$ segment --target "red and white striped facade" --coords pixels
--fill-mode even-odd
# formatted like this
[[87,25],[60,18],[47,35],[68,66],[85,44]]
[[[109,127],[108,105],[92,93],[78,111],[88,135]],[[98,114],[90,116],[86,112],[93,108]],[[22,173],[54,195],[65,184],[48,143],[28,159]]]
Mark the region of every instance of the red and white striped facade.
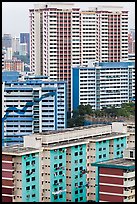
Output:
[[13,174],[14,170],[13,165],[12,156],[2,155],[2,202],[13,202],[14,194],[14,183]]
[[36,5],[35,9],[30,9],[30,17],[31,55],[30,59],[31,65],[31,69],[35,74],[40,75],[48,75],[51,79],[58,80],[67,80],[68,84],[68,96],[71,88],[71,67],[78,66],[87,66],[89,61],[89,60],[96,61],[94,60],[106,62],[111,61],[120,61],[123,59],[128,59],[128,11],[122,11],[122,7],[101,7],[90,9],[87,11],[82,11],[78,8],[74,8],[74,4],[64,3],[50,3],[46,5]]
[[135,202],[135,170],[127,170],[116,168],[112,168],[100,167],[99,170],[99,202]]

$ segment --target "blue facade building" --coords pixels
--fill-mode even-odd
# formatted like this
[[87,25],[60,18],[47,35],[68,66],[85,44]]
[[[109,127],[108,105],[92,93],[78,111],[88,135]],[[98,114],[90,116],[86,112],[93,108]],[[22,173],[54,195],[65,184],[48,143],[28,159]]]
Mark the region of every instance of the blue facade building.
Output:
[[20,43],[26,43],[27,45],[27,51],[30,56],[30,34],[28,33],[20,33]]
[[21,78],[22,76],[14,72],[12,77],[10,79],[10,72],[5,76],[3,71],[3,78],[4,94],[3,92],[4,100],[3,107],[4,111],[2,120],[4,127],[4,137],[6,144],[22,142],[23,140],[23,136],[29,134],[43,132],[53,130],[58,130],[66,128],[67,122],[67,113],[66,115],[67,107],[67,101],[66,96],[67,98],[66,87],[66,82],[62,81],[51,81],[46,78],[48,77],[40,76],[25,76]]
[[78,105],[87,105],[87,104],[91,105],[94,110],[99,109],[99,111],[103,107],[109,107],[113,105],[117,107],[120,107],[122,103],[126,103],[133,100],[135,97],[135,62],[131,61],[126,61],[124,62],[95,62],[90,64],[90,67],[80,67],[72,68],[72,75],[71,84],[72,82],[71,91],[71,100],[72,107],[71,105],[71,110],[77,109]]

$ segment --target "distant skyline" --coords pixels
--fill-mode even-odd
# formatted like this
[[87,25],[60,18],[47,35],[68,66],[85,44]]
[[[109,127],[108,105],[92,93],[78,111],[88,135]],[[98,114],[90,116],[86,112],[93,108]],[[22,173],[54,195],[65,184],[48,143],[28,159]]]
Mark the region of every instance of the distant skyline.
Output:
[[[2,35],[6,33],[8,33],[12,35],[13,38],[14,36],[19,37],[20,32],[28,32],[30,31],[29,26],[30,28],[29,21],[29,9],[30,9],[34,8],[34,4],[41,3],[45,3],[46,5],[46,2],[2,2]],[[109,5],[118,6],[123,6],[124,10],[128,10],[129,12],[129,29],[134,29],[135,27],[135,2],[67,2],[69,3],[73,3],[78,7],[85,10],[86,9],[90,7],[95,7],[101,5],[106,5],[111,6]]]

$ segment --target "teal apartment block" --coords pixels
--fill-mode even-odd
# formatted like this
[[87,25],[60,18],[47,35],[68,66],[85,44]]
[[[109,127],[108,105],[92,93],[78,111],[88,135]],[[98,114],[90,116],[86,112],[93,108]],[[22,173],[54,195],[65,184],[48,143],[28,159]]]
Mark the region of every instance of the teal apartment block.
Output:
[[127,138],[125,137],[121,137],[123,138],[115,138],[114,141],[114,158],[118,158],[122,157],[123,153],[123,151],[127,146]]
[[22,157],[22,201],[25,202],[39,202],[39,157],[38,153],[34,153],[30,154],[24,155]]
[[[91,164],[95,164],[99,162],[107,162],[107,161],[123,157],[123,153],[127,146],[128,135],[126,131],[126,125],[122,126],[122,124],[115,123],[114,125],[96,125],[85,127],[75,128],[63,130],[25,136],[24,146],[20,155],[18,155],[18,145],[16,148],[16,157],[14,157],[14,161],[16,169],[14,176],[18,181],[14,184],[17,188],[16,195],[14,200],[18,202],[22,201],[25,202],[85,202],[92,201],[99,202],[99,175],[98,166]],[[4,147],[4,154],[10,151],[14,153],[14,147]],[[6,176],[5,168],[11,168],[10,166],[8,167],[4,157],[3,168],[3,175]],[[6,188],[7,182],[4,177],[3,193],[7,192]]]
[[50,151],[50,202],[66,202],[66,148],[62,148],[58,149],[55,149]]
[[86,196],[86,190],[87,186],[86,177],[87,170],[86,169],[86,144],[82,144],[84,145],[78,145],[71,147],[71,185],[71,200],[69,201],[76,202],[85,202],[87,201]]

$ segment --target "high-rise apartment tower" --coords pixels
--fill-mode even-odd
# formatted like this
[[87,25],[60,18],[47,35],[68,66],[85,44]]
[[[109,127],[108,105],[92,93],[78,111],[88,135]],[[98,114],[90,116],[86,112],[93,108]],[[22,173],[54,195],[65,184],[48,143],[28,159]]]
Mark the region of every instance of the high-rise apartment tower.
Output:
[[123,11],[121,7],[114,7],[110,6],[106,7],[91,8],[86,11],[81,11],[80,8],[76,8],[74,4],[66,3],[50,3],[43,5],[35,5],[34,9],[30,9],[30,25],[31,33],[30,31],[31,45],[31,55],[30,59],[31,63],[31,70],[35,72],[35,74],[40,75],[48,75],[51,79],[58,80],[66,80],[68,84],[68,105],[69,111],[71,106],[71,67],[77,66],[79,65],[83,66],[87,66],[89,60],[97,61],[101,62],[116,61],[120,61],[124,59],[128,59],[128,11]]

